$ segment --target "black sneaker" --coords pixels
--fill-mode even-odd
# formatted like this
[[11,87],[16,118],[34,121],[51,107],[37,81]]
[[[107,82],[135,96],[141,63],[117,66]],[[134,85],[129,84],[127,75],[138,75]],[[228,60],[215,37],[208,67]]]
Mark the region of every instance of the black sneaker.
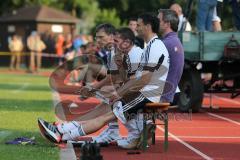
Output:
[[60,143],[61,141],[62,134],[59,132],[56,126],[43,120],[44,119],[39,118],[38,121],[39,128],[42,135],[43,136],[50,141],[54,143]]

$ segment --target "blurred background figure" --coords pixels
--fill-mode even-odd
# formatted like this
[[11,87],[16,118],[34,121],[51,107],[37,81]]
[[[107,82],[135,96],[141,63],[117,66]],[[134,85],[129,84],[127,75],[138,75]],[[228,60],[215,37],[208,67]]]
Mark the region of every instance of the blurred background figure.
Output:
[[46,45],[45,44],[41,39],[40,35],[38,33],[36,36],[36,46],[37,56],[36,54],[37,58],[37,62],[36,69],[37,73],[41,68],[42,64],[42,51],[46,49]]
[[73,41],[73,48],[77,54],[77,55],[81,55],[80,47],[83,45],[83,42],[80,36],[78,35],[76,36],[75,37]]
[[[42,52],[45,48],[46,50],[46,45],[44,43],[41,39],[40,35],[35,31],[34,30],[28,38],[27,41],[27,45],[30,51],[30,56],[29,71],[32,72],[36,72],[34,71],[38,72],[42,65]],[[36,61],[36,66],[35,63],[35,59]],[[35,57],[36,55],[36,59]]]
[[71,34],[67,34],[66,39],[64,43],[64,48],[63,46],[64,50],[64,54],[65,54],[72,51],[73,50],[73,46],[72,35]]
[[172,4],[170,7],[170,9],[176,12],[179,18],[178,31],[192,31],[192,28],[189,22],[184,16],[182,10],[182,8],[179,4],[175,3],[176,4]]
[[10,70],[16,69],[17,71],[20,67],[21,59],[21,53],[23,49],[23,45],[22,41],[20,37],[16,35],[13,35],[12,38],[9,43],[9,49],[11,53],[10,68]]
[[137,29],[136,31],[137,25],[137,19],[135,18],[130,18],[128,23],[128,27],[134,32],[135,36],[137,35]]
[[197,21],[196,20],[197,24],[197,27],[198,31],[212,31],[212,22],[214,9],[217,5],[217,0],[198,0]]
[[212,25],[213,13],[214,9],[217,5],[217,0],[198,0],[198,4],[197,17],[197,27],[198,31],[212,31]]
[[74,58],[75,54],[73,47],[73,41],[72,36],[71,34],[67,34],[66,39],[64,43],[64,48],[63,46],[64,50],[64,54],[65,60],[72,60]]
[[64,59],[64,36],[61,34],[60,33],[57,37],[56,43],[55,46],[57,57],[58,55],[57,61],[58,65],[61,65],[63,63]]
[[217,11],[216,6],[214,9],[212,23],[212,30],[215,32],[222,31],[221,20],[221,18],[217,15]]
[[128,23],[128,27],[132,30],[135,36],[135,41],[134,42],[136,46],[138,46],[143,49],[144,47],[144,40],[138,36],[137,29],[137,19],[135,18],[130,18]]
[[234,18],[234,21],[236,29],[240,31],[240,0],[229,0],[229,1],[231,5]]
[[213,13],[212,26],[212,30],[215,32],[222,31],[221,19],[221,15],[222,5],[223,0],[217,0],[217,5],[214,9]]
[[44,51],[47,53],[55,53],[55,46],[56,42],[54,41],[56,41],[55,34],[51,32],[48,31],[44,32],[42,35],[41,33],[41,37],[43,41],[46,45],[46,49]]
[[86,45],[83,45],[83,40],[82,40],[80,35],[76,35],[72,43],[72,48],[73,50],[66,55],[66,59],[69,60],[73,59],[73,66],[77,68],[78,68],[78,69],[73,70],[70,77],[70,83],[69,81],[68,85],[74,85],[78,86],[82,84],[81,83],[80,81],[84,78],[80,76],[79,71],[78,65],[79,67],[82,62],[83,60],[84,62],[84,57],[81,55],[84,55],[86,52]]

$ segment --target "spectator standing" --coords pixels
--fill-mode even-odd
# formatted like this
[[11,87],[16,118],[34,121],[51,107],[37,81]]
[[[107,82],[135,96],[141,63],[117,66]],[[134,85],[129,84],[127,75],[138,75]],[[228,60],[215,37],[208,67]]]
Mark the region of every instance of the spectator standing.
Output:
[[38,33],[36,36],[36,44],[37,58],[37,66],[36,71],[38,72],[42,65],[42,51],[46,49],[46,45],[45,44],[41,39],[40,35]]
[[80,51],[81,53],[80,48],[82,44],[83,46],[83,42],[80,36],[79,35],[75,36],[75,37],[73,41],[73,47],[75,51],[78,55],[78,56],[81,55]]
[[58,65],[61,65],[63,62],[64,48],[64,36],[61,34],[60,33],[57,37],[56,46],[55,44],[56,53],[58,57]]
[[197,22],[197,27],[198,31],[212,31],[212,22],[214,9],[217,5],[217,0],[198,0],[198,5]]
[[[28,38],[27,41],[27,45],[30,51],[30,57],[29,70],[30,72],[34,72],[34,71],[38,72],[41,67],[42,63],[42,52],[45,48],[46,50],[46,45],[44,43],[41,39],[40,35],[36,32],[34,30]],[[37,63],[35,66],[35,59]],[[36,60],[35,58],[36,55]]]
[[72,51],[73,49],[72,35],[70,34],[69,33],[66,37],[66,39],[64,43],[64,54],[65,54]]
[[236,29],[240,31],[240,0],[229,0],[229,1],[231,5],[234,18],[235,25]]
[[192,28],[189,22],[184,16],[182,11],[182,7],[178,4],[176,3],[170,6],[170,10],[172,10],[176,12],[178,16],[179,20],[178,29],[178,31],[192,31]]
[[214,32],[221,31],[222,29],[221,23],[221,19],[218,15],[217,11],[217,7],[214,8],[212,23],[212,28]]
[[13,36],[9,43],[9,49],[11,53],[10,68],[10,70],[16,69],[17,71],[20,67],[21,59],[21,53],[23,49],[23,44],[19,36],[15,35],[13,35]]

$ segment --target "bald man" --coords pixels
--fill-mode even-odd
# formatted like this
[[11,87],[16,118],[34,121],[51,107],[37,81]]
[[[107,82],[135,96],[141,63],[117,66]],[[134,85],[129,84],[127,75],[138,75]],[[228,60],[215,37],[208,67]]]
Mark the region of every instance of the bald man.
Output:
[[176,12],[179,18],[178,31],[192,31],[192,28],[190,24],[186,18],[184,16],[182,12],[182,8],[181,7],[179,4],[175,3],[176,4],[172,4],[170,8],[172,10]]

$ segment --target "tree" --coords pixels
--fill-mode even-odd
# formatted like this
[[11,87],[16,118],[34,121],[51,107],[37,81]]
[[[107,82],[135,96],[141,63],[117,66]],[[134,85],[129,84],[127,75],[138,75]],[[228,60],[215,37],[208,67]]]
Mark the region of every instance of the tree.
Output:
[[6,12],[10,12],[17,9],[25,6],[34,5],[41,5],[54,6],[58,6],[57,0],[8,0],[6,1],[0,1],[0,15],[1,15]]
[[120,17],[122,22],[128,20],[128,18],[132,17],[136,17],[140,14],[144,12],[157,12],[157,11],[160,7],[161,6],[163,8],[169,7],[168,6],[169,1],[165,0],[153,0],[149,1],[143,0],[105,0],[97,0],[99,1],[99,5],[102,10],[104,8],[111,9],[113,8],[116,9],[117,13]]
[[[0,1],[0,16],[4,12],[9,12],[11,11],[27,5],[45,5],[64,10],[81,19],[79,26],[81,33],[89,33],[93,27],[97,24],[105,22],[110,22],[117,26],[122,25],[131,17],[136,17],[143,12],[153,12],[157,13],[158,8],[168,8],[173,3],[178,3],[182,6],[184,11],[186,4],[187,0],[153,0],[149,1],[143,0],[8,0],[4,1]],[[223,6],[223,11],[224,15],[222,15],[222,20],[223,28],[226,29],[230,28],[232,25],[232,17],[230,6],[226,3]],[[197,9],[197,5],[196,0],[194,0],[194,4],[191,13],[192,13],[189,20],[193,27],[195,24]]]
[[121,21],[119,17],[118,18],[117,13],[115,9],[102,9],[97,16],[95,21],[97,26],[98,24],[103,23],[110,23],[116,27],[120,27],[121,23]]
[[100,10],[99,7],[98,1],[96,0],[87,0],[89,1],[83,0],[59,0],[59,2],[61,5],[60,7],[65,10],[70,12],[73,16],[79,17],[81,19],[79,24],[78,26],[78,30],[79,28],[80,32],[86,34],[91,32],[94,27],[98,24],[106,22],[108,22],[118,26],[120,25],[120,20],[115,10],[116,9],[104,9]]

